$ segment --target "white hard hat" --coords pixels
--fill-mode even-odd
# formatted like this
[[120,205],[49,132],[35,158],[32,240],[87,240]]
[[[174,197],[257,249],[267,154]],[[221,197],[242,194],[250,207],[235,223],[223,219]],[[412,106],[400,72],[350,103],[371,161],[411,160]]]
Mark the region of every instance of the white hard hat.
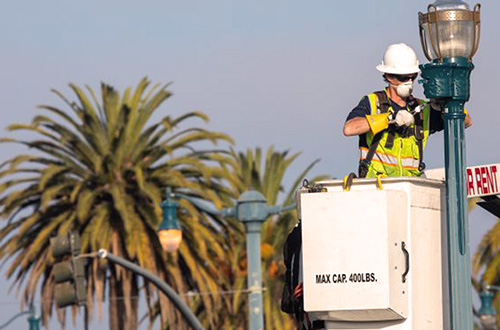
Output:
[[420,72],[418,65],[419,63],[416,55],[412,48],[403,43],[390,45],[386,51],[382,63],[376,67],[377,70],[384,73],[395,74],[411,74]]

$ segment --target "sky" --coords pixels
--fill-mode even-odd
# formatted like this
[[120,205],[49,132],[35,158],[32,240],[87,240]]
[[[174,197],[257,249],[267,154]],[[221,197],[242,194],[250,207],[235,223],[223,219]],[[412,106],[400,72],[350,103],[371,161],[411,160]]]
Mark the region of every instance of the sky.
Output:
[[[339,177],[357,169],[357,138],[342,136],[342,127],[348,113],[364,95],[384,87],[381,75],[376,69],[388,44],[404,42],[414,48],[422,64],[426,61],[420,46],[417,13],[426,9],[429,2],[392,0],[377,1],[285,0],[139,1],[117,0],[99,1],[28,0],[4,2],[0,15],[0,99],[2,103],[1,136],[8,135],[4,128],[10,123],[27,123],[40,111],[35,107],[40,104],[63,105],[49,90],[55,88],[70,97],[69,82],[98,89],[102,81],[123,90],[126,86],[135,86],[144,75],[159,83],[173,82],[170,89],[175,95],[163,105],[163,113],[179,114],[199,109],[211,118],[205,128],[224,132],[232,136],[237,150],[258,146],[303,153],[292,166],[284,182],[291,181],[313,160],[322,158],[310,175],[323,174]],[[496,144],[499,139],[500,112],[496,108],[500,71],[498,63],[500,20],[500,1],[484,1],[482,5],[482,37],[471,80],[471,98],[467,106],[475,125],[466,131],[467,161],[468,166],[500,162]],[[496,220],[486,212],[478,208],[470,216],[471,251],[475,250],[480,238]],[[10,284],[1,275],[0,280],[0,324],[19,311],[19,297],[7,293]],[[443,167],[443,133],[437,133],[430,138],[425,155],[427,168]],[[20,152],[16,147],[1,145],[0,161]],[[26,320],[20,319],[12,324],[12,329],[22,327]],[[106,329],[108,324],[103,320],[92,327]],[[423,97],[421,86],[416,86],[416,95]]]

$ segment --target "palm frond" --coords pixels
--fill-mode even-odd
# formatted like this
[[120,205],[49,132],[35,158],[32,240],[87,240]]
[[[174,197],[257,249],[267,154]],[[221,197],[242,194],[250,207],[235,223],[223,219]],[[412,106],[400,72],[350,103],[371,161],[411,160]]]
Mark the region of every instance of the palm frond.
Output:
[[[0,143],[17,143],[32,150],[17,155],[0,165],[0,215],[9,221],[0,231],[0,259],[9,265],[5,273],[19,288],[23,287],[25,302],[33,301],[38,287],[44,301],[42,309],[44,323],[48,322],[53,310],[53,260],[48,242],[51,236],[75,230],[81,233],[83,253],[104,248],[158,274],[181,292],[201,290],[216,291],[227,287],[216,261],[224,259],[226,248],[225,235],[218,236],[219,232],[229,232],[234,224],[231,220],[213,219],[192,205],[183,205],[191,215],[181,215],[182,227],[188,231],[180,250],[175,256],[168,256],[163,252],[156,233],[162,214],[160,205],[166,185],[182,190],[220,206],[222,202],[216,190],[227,191],[223,184],[224,176],[217,165],[218,151],[197,148],[224,141],[233,142],[228,135],[197,127],[182,127],[189,118],[209,119],[202,112],[189,112],[176,117],[165,115],[161,122],[150,124],[151,117],[171,95],[167,85],[157,84],[151,87],[148,79],[143,78],[135,89],[127,88],[123,95],[107,84],[102,84],[100,97],[89,87],[83,89],[73,84],[69,85],[77,100],[72,101],[59,91],[53,91],[68,109],[47,105],[39,106],[41,113],[34,117],[30,124],[14,124],[9,127],[13,130],[28,130],[38,136],[33,139],[0,138]],[[136,326],[137,301],[131,296],[137,295],[138,279],[126,271],[100,261],[94,261],[87,265],[87,296],[91,301],[88,306],[92,310],[95,298],[100,315],[106,287],[115,295],[119,293],[124,296],[119,300],[110,300],[111,325],[123,324],[126,330]],[[191,304],[199,312],[204,324],[214,325],[218,316],[204,311],[221,309],[225,299],[209,295]],[[172,319],[164,319],[162,323],[180,329],[185,323],[168,303],[161,306],[162,315],[175,315]],[[65,322],[64,313],[59,313],[59,320]],[[130,313],[119,313],[122,307]]]

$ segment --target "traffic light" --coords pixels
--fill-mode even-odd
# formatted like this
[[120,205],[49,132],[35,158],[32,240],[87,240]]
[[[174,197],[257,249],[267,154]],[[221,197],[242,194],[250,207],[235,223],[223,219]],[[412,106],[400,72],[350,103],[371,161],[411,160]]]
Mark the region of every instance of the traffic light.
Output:
[[52,238],[50,242],[53,256],[57,260],[53,267],[54,280],[55,284],[55,298],[57,306],[61,308],[71,305],[85,305],[86,301],[86,293],[84,259],[79,258],[80,250],[80,238],[78,233],[69,233],[69,234]]

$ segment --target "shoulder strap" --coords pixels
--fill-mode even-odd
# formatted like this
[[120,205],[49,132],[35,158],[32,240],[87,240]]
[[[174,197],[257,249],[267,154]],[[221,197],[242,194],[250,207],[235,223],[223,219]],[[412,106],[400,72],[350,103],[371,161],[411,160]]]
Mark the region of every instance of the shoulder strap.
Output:
[[[379,91],[375,92],[379,101],[380,107],[380,113],[384,113],[388,111],[391,105],[386,92],[384,91]],[[385,147],[388,148],[392,148],[394,140],[395,133],[393,127],[389,127],[389,133],[386,142]]]
[[380,112],[381,113],[385,113],[389,110],[390,104],[389,100],[385,91],[377,91],[373,93],[377,96],[378,101],[377,102],[377,106]]
[[359,178],[365,178],[368,172],[369,166],[381,139],[383,134],[383,130],[382,132],[377,133],[374,137],[369,148],[366,158],[360,161],[358,170],[358,174]]
[[[421,109],[421,111],[417,113],[416,112],[414,116],[415,122],[415,137],[416,139],[419,152],[419,168],[418,166],[419,171],[423,171],[425,168],[425,164],[423,161],[424,154],[423,151],[423,144],[424,134],[423,123],[424,109]],[[420,105],[420,101],[417,101],[419,106]]]
[[[372,141],[365,159],[360,161],[358,172],[358,176],[361,178],[365,178],[368,172],[369,166],[381,139],[383,134],[383,131],[376,134],[372,140]],[[377,107],[380,113],[384,113],[388,112],[390,105],[387,95],[385,91],[377,91],[373,93],[377,96]]]
[[[424,113],[424,109],[420,108],[422,109],[420,111],[415,113],[414,115],[415,123],[415,138],[418,140],[422,140],[424,139],[423,120]],[[410,110],[415,110],[418,106],[422,106],[418,100],[415,100],[410,103]]]

